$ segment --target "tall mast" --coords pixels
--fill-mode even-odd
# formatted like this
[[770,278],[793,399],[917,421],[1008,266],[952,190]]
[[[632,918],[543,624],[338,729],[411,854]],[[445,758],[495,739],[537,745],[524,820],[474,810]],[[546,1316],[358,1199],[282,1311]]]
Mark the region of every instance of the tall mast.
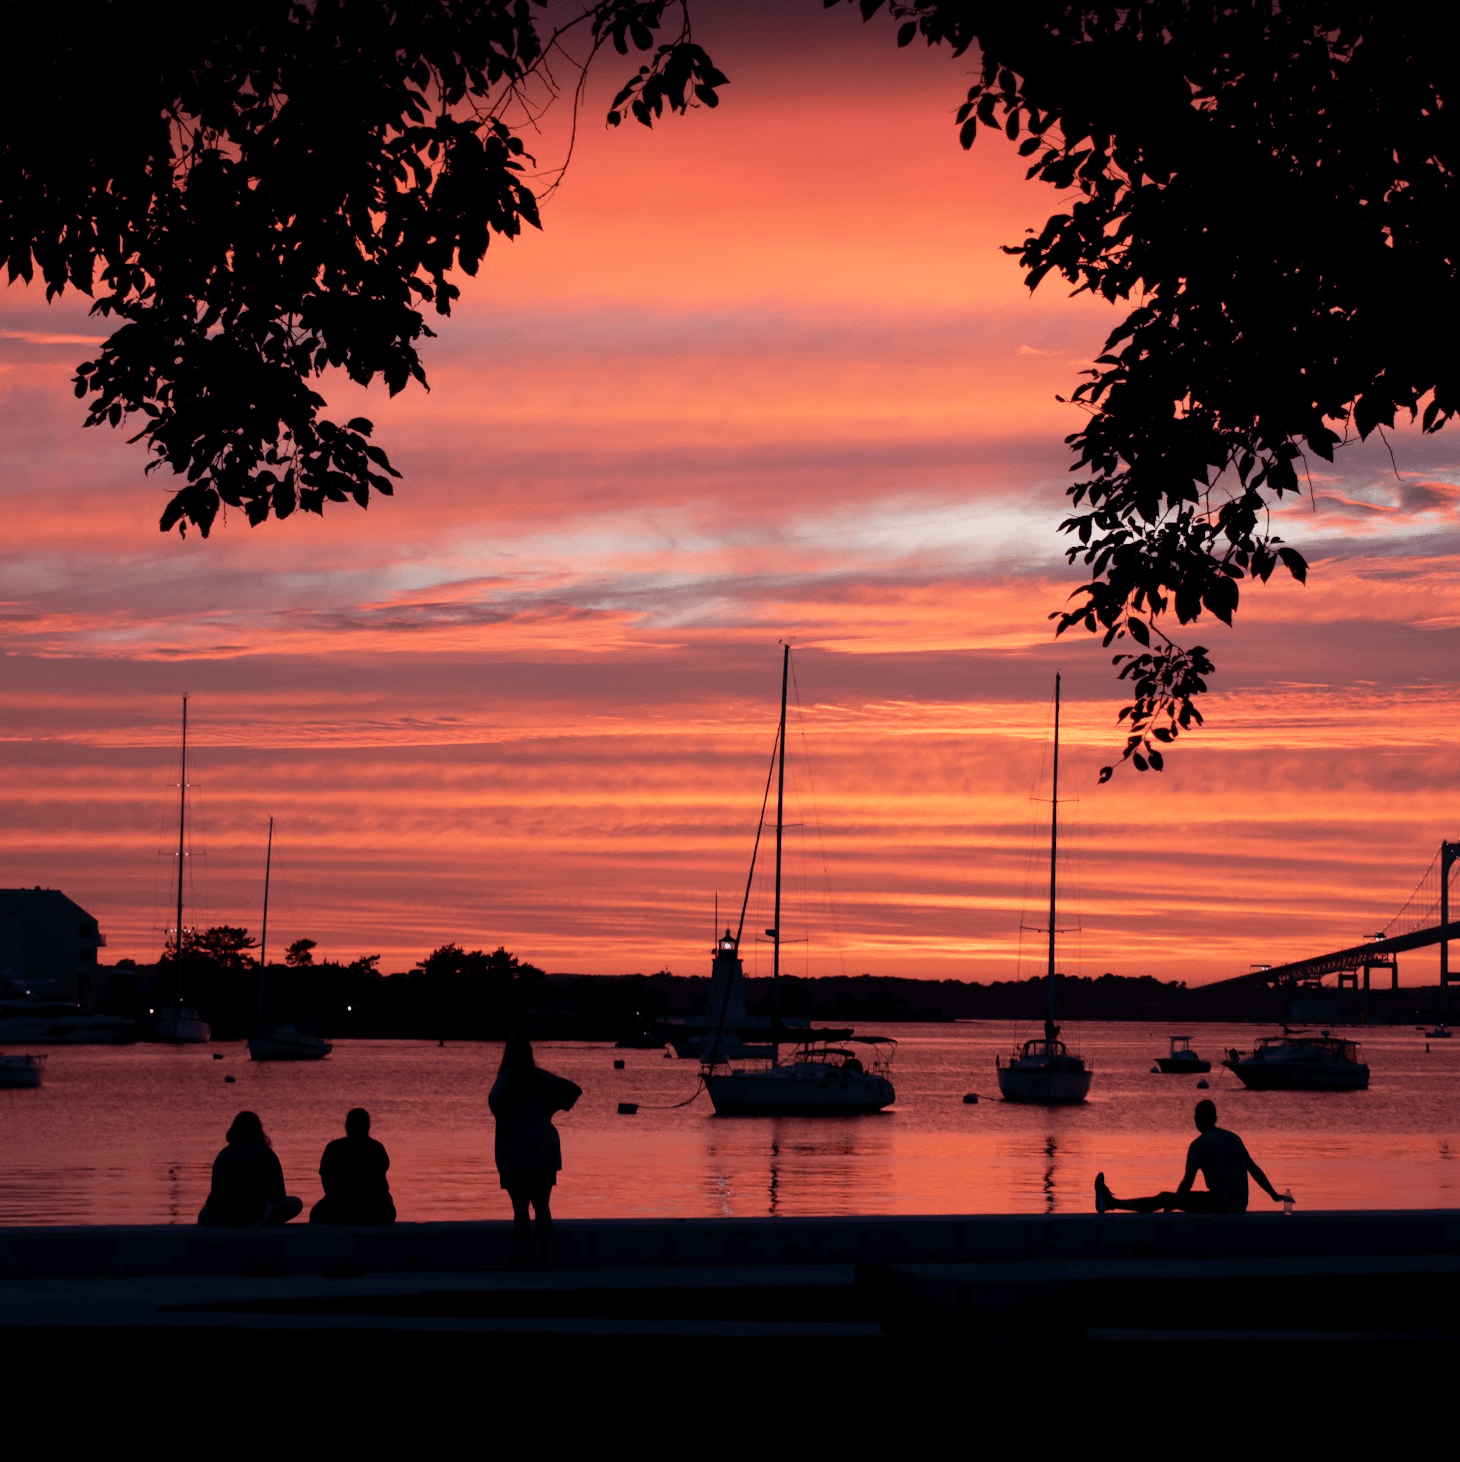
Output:
[[[775,867],[773,963],[772,976],[772,1017],[774,1026],[778,1029],[780,1024],[779,997],[779,977],[781,929],[783,818],[785,760],[785,738],[789,660],[789,642],[783,647],[783,672],[778,741],[777,805]],[[773,1036],[773,1064],[778,1064],[778,1042]]]
[[1057,671],[1055,683],[1053,773],[1052,797],[1048,925],[1048,953],[1046,991],[1045,1035],[1047,1041],[1053,1041],[1059,1031],[1055,1023],[1056,1007],[1055,977],[1058,813],[1060,691],[1060,675]]
[[271,815],[269,821],[266,857],[266,867],[262,914],[262,928],[260,946],[258,994],[257,996],[258,1016],[262,1020],[266,966],[267,929],[272,841],[274,819]]
[[183,963],[183,914],[184,848],[187,761],[187,695],[182,696],[182,734],[179,825],[177,864],[176,922],[175,927],[175,957],[177,992],[177,998],[180,1004],[183,997],[182,967]]

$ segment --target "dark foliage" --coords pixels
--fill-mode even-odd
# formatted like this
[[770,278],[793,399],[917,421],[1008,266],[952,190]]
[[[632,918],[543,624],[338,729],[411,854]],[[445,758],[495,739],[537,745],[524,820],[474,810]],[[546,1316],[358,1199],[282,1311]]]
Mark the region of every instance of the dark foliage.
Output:
[[1335,0],[1154,0],[1118,5],[1029,0],[855,0],[869,19],[885,6],[900,20],[899,45],[923,39],[980,56],[981,75],[956,116],[966,148],[981,128],[999,130],[1031,160],[1029,174],[1067,192],[1068,203],[1012,252],[1019,256],[1031,288],[1053,272],[1080,290],[1134,305],[1072,398],[1090,412],[1086,427],[1069,438],[1083,476],[1070,490],[1077,511],[1062,526],[1079,540],[1068,556],[1092,570],[1057,629],[1080,627],[1135,647],[1114,657],[1135,690],[1125,754],[1139,770],[1162,768],[1162,748],[1201,718],[1194,704],[1212,668],[1204,646],[1177,647],[1157,625],[1168,612],[1185,625],[1208,613],[1230,625],[1244,579],[1266,581],[1279,565],[1302,582],[1306,562],[1269,529],[1269,504],[1299,491],[1307,453],[1330,462],[1341,443],[1393,425],[1400,413],[1437,432],[1460,407],[1460,370],[1452,347],[1457,321],[1456,229],[1454,59],[1460,28],[1456,10]]
[[[1212,666],[1205,645],[1177,646],[1161,625],[1233,620],[1244,581],[1307,575],[1303,557],[1270,530],[1270,504],[1302,491],[1305,462],[1407,417],[1436,432],[1457,411],[1454,108],[1444,102],[1460,27],[1454,7],[1378,6],[1353,0],[1143,0],[1122,6],[1049,0],[853,0],[868,19],[885,9],[900,21],[898,44],[923,40],[979,57],[980,76],[956,116],[965,147],[982,128],[1000,130],[1068,201],[1013,251],[1034,287],[1051,274],[1131,309],[1072,398],[1089,418],[1069,440],[1077,460],[1069,556],[1091,572],[1056,626],[1099,633],[1133,690],[1125,755],[1139,770],[1162,768],[1163,748],[1196,723]],[[417,345],[459,294],[449,275],[478,270],[491,240],[539,223],[516,123],[556,94],[546,61],[567,55],[531,0],[227,0],[204,8],[164,0],[79,0],[65,7],[5,6],[13,67],[0,101],[0,239],[10,276],[90,292],[116,332],[76,377],[92,423],[136,421],[156,460],[184,478],[161,522],[208,531],[221,507],[238,506],[252,522],[390,490],[396,472],[363,418],[332,423],[314,383],[331,366],[394,393],[424,376]],[[664,0],[599,0],[580,17],[585,64],[604,46],[653,54],[615,97],[610,123],[716,104],[726,79],[692,40],[683,7]],[[673,40],[657,44],[667,13],[679,17]]]
[[[233,926],[216,926],[201,931],[190,928],[184,930],[182,947],[184,968],[203,966],[225,972],[240,972],[255,969],[257,961],[249,951],[257,948],[257,941],[250,936],[247,929]],[[166,965],[176,964],[175,939],[168,938],[161,961]]]
[[285,965],[291,968],[301,968],[312,966],[314,962],[313,950],[317,947],[317,942],[306,938],[302,938],[292,942],[287,949],[285,957]]
[[[332,366],[363,386],[381,378],[392,395],[425,376],[417,346],[430,333],[422,309],[446,315],[460,292],[449,273],[476,274],[491,240],[539,224],[537,200],[523,179],[525,149],[507,121],[534,112],[533,82],[549,100],[555,84],[543,65],[555,49],[563,66],[562,33],[542,35],[530,0],[222,0],[205,6],[164,0],[78,0],[60,7],[12,3],[2,9],[10,65],[0,97],[0,247],[11,281],[42,276],[50,299],[71,287],[96,296],[94,312],[116,325],[99,356],[77,368],[76,393],[88,399],[88,425],[135,421],[155,460],[185,479],[162,514],[161,528],[196,526],[206,535],[223,506],[242,508],[251,524],[352,499],[362,506],[399,476],[363,418],[332,422],[313,383]],[[622,93],[641,121],[715,99],[723,78],[692,42],[680,6],[681,28]],[[600,0],[578,19],[590,57],[603,45],[651,50],[670,0]]]

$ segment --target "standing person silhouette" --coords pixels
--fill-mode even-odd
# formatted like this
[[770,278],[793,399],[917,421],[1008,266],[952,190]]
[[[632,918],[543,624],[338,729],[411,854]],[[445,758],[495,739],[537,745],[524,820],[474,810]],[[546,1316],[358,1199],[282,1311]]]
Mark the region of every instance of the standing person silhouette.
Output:
[[369,1136],[371,1123],[368,1111],[357,1107],[348,1112],[345,1119],[346,1136],[332,1141],[325,1147],[319,1169],[324,1195],[311,1209],[309,1222],[352,1225],[387,1225],[395,1222],[396,1214],[387,1179],[390,1159],[383,1145]]
[[[1221,1213],[1245,1212],[1249,1203],[1248,1174],[1276,1202],[1292,1201],[1279,1194],[1251,1157],[1239,1136],[1216,1125],[1217,1114],[1214,1102],[1204,1099],[1195,1106],[1194,1119],[1200,1135],[1189,1145],[1184,1176],[1178,1189],[1144,1197],[1123,1199],[1113,1196],[1101,1172],[1095,1178],[1095,1201],[1097,1213],[1115,1209],[1145,1212],[1180,1210],[1188,1212]],[[1198,1171],[1205,1177],[1206,1191],[1192,1189]]]
[[303,1201],[286,1193],[282,1169],[258,1116],[250,1111],[238,1112],[226,1134],[227,1145],[214,1160],[210,1193],[197,1221],[203,1226],[256,1227],[285,1225],[302,1211]]
[[570,1110],[582,1093],[579,1085],[537,1067],[528,1038],[519,1035],[508,1038],[496,1080],[489,1095],[489,1107],[496,1120],[495,1155],[501,1187],[508,1192],[514,1215],[514,1264],[519,1267],[529,1267],[533,1259],[533,1234],[528,1209],[535,1215],[538,1264],[548,1267],[551,1232],[550,1195],[562,1165],[560,1137],[551,1119],[556,1112]]

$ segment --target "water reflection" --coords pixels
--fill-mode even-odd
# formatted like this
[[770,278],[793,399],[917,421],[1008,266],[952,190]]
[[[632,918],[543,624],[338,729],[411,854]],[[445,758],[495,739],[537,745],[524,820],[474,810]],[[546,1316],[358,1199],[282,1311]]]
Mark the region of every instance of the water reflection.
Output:
[[[563,1218],[1086,1211],[1096,1170],[1136,1192],[1172,1187],[1180,1175],[1198,1091],[1186,1079],[1150,1076],[1151,1027],[1082,1028],[1081,1048],[1099,1060],[1100,1082],[1088,1105],[1057,1110],[961,1100],[1007,1037],[998,1026],[900,1030],[898,1106],[879,1118],[716,1119],[705,1102],[675,1108],[692,1090],[685,1066],[654,1053],[545,1043],[539,1059],[584,1086],[584,1098],[561,1122],[565,1164],[553,1207]],[[207,1194],[212,1159],[236,1110],[259,1110],[273,1139],[291,1191],[313,1201],[320,1152],[350,1106],[365,1104],[392,1156],[392,1183],[403,1220],[452,1220],[507,1216],[492,1158],[492,1124],[485,1105],[501,1046],[485,1043],[437,1044],[341,1040],[329,1060],[299,1071],[253,1066],[241,1046],[56,1048],[40,1089],[0,1092],[0,1223],[192,1223]],[[1460,1181],[1460,1048],[1423,1055],[1401,1034],[1375,1030],[1364,1035],[1373,1078],[1369,1092],[1345,1095],[1248,1092],[1218,1077],[1212,1089],[1222,1123],[1238,1131],[1279,1187],[1292,1186],[1308,1207],[1434,1207],[1451,1202]],[[1253,1030],[1234,1027],[1210,1032],[1212,1048],[1251,1046]],[[622,1099],[644,1103],[635,1117],[616,1115]]]

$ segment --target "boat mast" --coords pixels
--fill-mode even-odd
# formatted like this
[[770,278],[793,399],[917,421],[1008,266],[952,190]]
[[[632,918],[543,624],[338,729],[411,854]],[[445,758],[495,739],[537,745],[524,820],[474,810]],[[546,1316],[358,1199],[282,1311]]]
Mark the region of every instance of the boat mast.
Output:
[[187,761],[187,695],[182,696],[182,730],[179,828],[177,860],[176,920],[175,929],[175,967],[178,1003],[183,1000],[183,909],[184,843]]
[[267,927],[273,826],[274,819],[271,815],[269,821],[266,857],[266,869],[263,899],[259,968],[257,1007],[258,1018],[262,1020],[266,969]]
[[1055,1023],[1056,1007],[1055,977],[1058,813],[1060,687],[1060,675],[1057,671],[1055,684],[1053,766],[1048,924],[1048,952],[1046,990],[1045,1034],[1046,1042],[1053,1042],[1059,1031]]
[[779,1005],[779,976],[781,933],[783,819],[785,761],[785,737],[789,664],[789,642],[783,648],[783,672],[778,741],[777,806],[776,833],[772,988],[773,1052],[772,1064],[778,1064],[780,1014]]

